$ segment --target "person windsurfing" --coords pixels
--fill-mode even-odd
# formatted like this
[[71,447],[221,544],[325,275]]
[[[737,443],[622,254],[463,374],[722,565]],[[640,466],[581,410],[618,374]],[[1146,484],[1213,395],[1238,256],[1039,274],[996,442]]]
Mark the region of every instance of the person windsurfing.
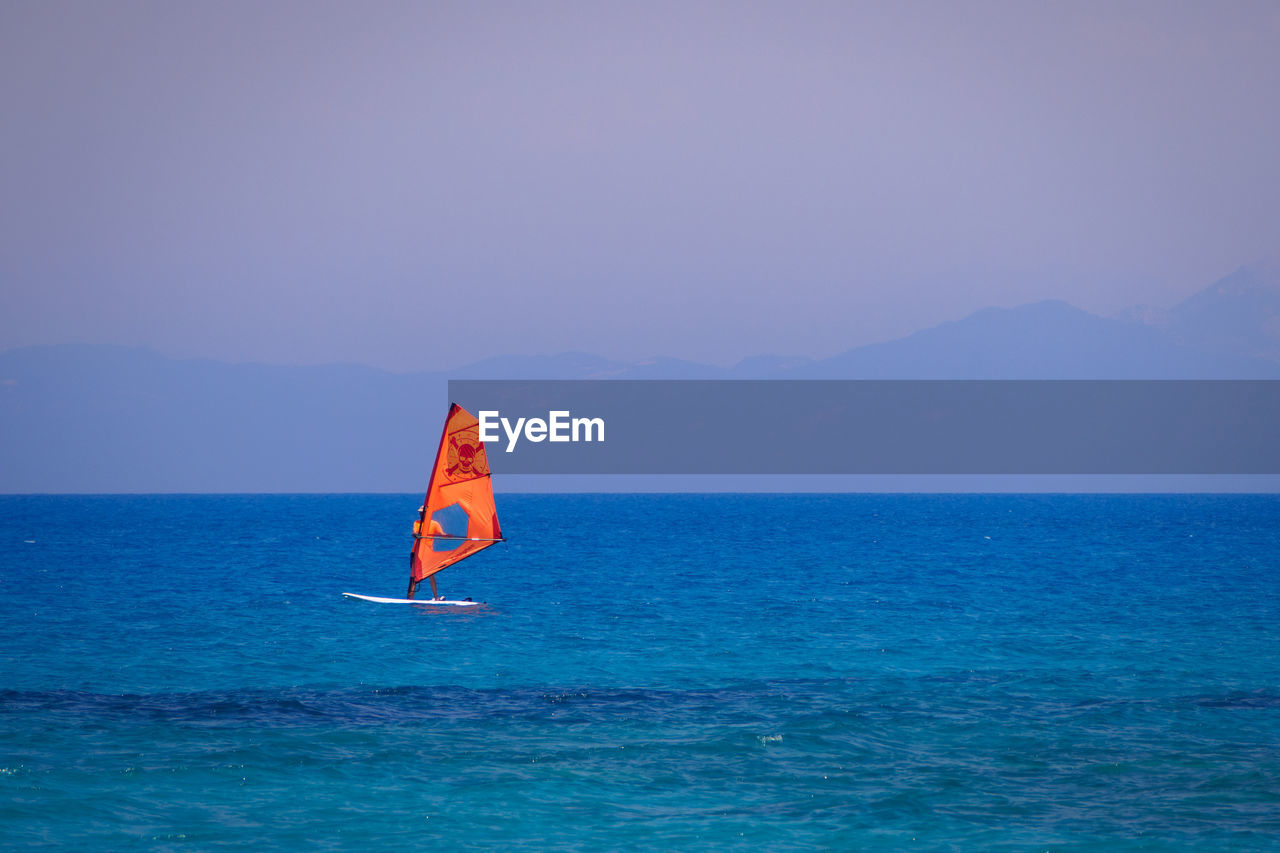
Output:
[[[411,554],[411,573],[406,598],[410,600],[414,599],[417,588],[421,581],[414,581],[412,568],[413,558]],[[429,526],[427,536],[445,536],[445,531],[438,521],[432,519]],[[415,539],[422,538],[421,530],[422,518],[425,506],[420,506],[418,512],[420,518],[413,523],[413,534]],[[427,578],[430,582],[431,591],[433,600],[442,600],[442,597],[438,594],[437,585],[434,574]]]

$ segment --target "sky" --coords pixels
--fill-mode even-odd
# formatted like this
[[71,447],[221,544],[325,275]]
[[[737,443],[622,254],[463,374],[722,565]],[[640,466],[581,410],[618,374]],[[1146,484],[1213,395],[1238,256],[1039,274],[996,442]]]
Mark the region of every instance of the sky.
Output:
[[290,364],[354,362],[400,371],[449,368],[501,353],[550,354],[574,349],[625,360],[661,355],[725,365],[762,353],[824,357],[996,306],[1056,298],[1107,316],[1135,303],[1167,307],[1280,247],[1280,6],[1272,2],[536,2],[4,2],[0,7],[0,348],[73,342],[143,345],[173,356]]

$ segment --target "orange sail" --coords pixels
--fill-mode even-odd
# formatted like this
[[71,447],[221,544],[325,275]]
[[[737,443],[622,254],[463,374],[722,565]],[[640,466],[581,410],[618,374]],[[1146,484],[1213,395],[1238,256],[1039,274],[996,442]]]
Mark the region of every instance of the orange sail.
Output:
[[479,440],[477,418],[456,404],[451,404],[436,457],[429,486],[418,523],[411,555],[411,578],[418,582],[502,540],[493,494],[485,447]]

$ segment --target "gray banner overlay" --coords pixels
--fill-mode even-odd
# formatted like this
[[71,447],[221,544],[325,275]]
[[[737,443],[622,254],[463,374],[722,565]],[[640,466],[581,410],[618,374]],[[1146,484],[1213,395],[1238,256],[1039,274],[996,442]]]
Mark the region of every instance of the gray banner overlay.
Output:
[[503,427],[494,430],[500,440],[486,445],[493,473],[504,474],[1280,474],[1280,381],[1227,380],[1149,381],[719,381],[534,381],[450,380],[449,397],[473,413],[496,411],[513,426],[518,418],[547,418],[550,411],[568,411],[572,418],[603,418],[604,442],[534,442],[521,435],[510,453]]

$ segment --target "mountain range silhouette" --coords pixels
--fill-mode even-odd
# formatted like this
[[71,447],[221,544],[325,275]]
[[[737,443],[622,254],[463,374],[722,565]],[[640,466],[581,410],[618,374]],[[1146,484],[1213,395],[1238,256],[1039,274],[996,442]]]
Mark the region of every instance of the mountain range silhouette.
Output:
[[626,363],[580,352],[545,356],[499,355],[453,370],[400,373],[350,364],[292,367],[171,358],[146,349],[82,344],[24,347],[0,352],[0,492],[376,492],[416,490],[427,466],[436,441],[451,379],[1280,379],[1280,267],[1261,263],[1241,268],[1166,311],[1138,307],[1108,319],[1054,300],[1008,308],[992,308],[891,341],[858,347],[825,360],[759,354],[726,368],[661,357]]

